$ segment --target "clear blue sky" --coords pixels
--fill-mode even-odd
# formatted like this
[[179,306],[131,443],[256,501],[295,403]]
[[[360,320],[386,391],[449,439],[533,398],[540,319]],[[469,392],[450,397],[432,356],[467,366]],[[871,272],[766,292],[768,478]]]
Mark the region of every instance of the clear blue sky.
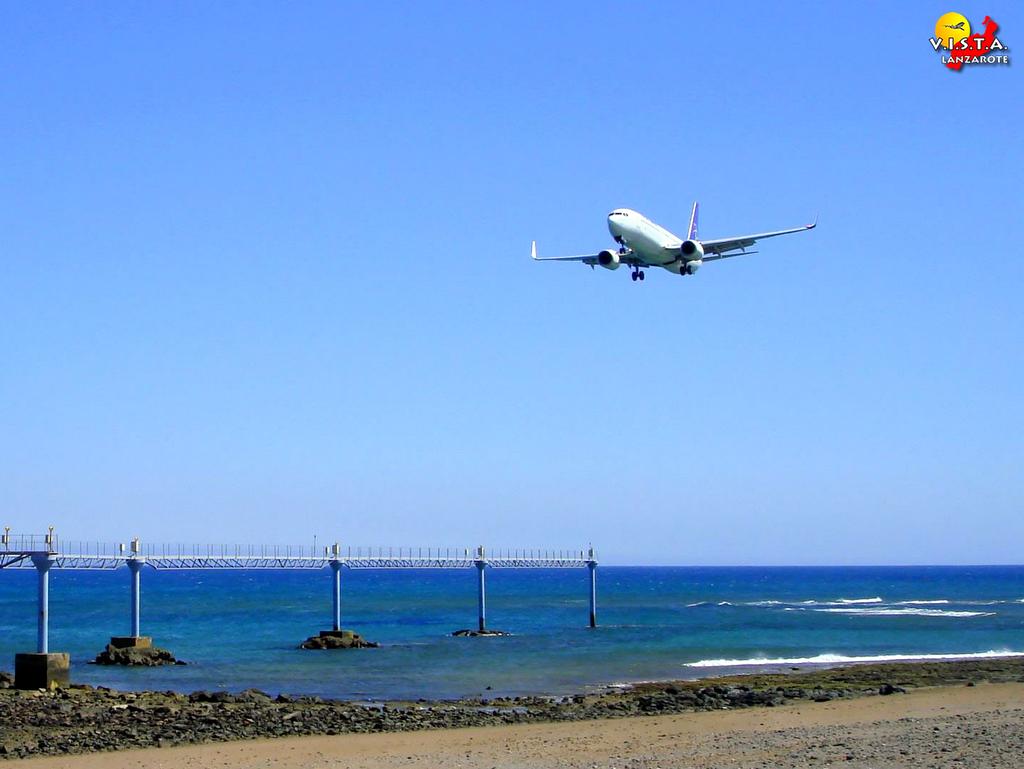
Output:
[[[66,537],[233,542],[322,542],[581,546],[592,539],[607,563],[832,563],[1021,562],[1024,539],[1024,361],[1021,71],[1024,64],[946,72],[928,43],[936,18],[948,9],[997,20],[1012,56],[1024,49],[1024,16],[1017,2],[974,5],[693,3],[337,4],[236,3],[8,4],[0,33],[0,517],[19,532],[55,524]],[[606,212],[627,205],[680,232],[694,197],[702,201],[702,235],[713,237],[802,224],[820,213],[818,231],[766,243],[759,255],[707,266],[693,279],[653,271],[641,286],[619,273],[528,260],[531,238],[548,254],[585,252],[608,245]]]

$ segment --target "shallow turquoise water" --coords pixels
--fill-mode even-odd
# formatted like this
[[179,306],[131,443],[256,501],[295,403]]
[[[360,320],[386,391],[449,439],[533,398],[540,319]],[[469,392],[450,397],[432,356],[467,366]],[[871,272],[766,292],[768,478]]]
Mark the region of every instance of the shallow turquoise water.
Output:
[[[85,665],[113,635],[128,634],[129,572],[51,572],[51,649],[71,652],[75,681],[138,689],[241,689],[252,686],[271,691],[354,698],[478,697],[482,694],[562,693],[627,681],[693,677],[719,671],[788,668],[793,660],[884,656],[1024,651],[1024,567],[1005,567],[753,568],[601,567],[598,572],[598,629],[587,629],[587,570],[493,570],[488,573],[488,626],[514,633],[510,638],[451,638],[450,631],[476,624],[475,571],[343,571],[343,625],[383,644],[380,649],[333,652],[300,651],[295,647],[304,638],[330,625],[330,572],[143,571],[143,632],[191,665],[156,669],[113,669]],[[36,581],[34,570],[0,570],[0,668],[11,669],[15,652],[34,650]]]

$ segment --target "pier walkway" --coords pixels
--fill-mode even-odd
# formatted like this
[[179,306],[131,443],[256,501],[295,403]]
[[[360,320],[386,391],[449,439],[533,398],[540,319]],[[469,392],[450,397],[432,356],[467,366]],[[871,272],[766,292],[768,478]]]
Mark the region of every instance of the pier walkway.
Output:
[[156,570],[244,569],[273,570],[330,570],[332,589],[332,632],[341,633],[341,569],[476,569],[478,616],[478,632],[486,633],[486,570],[491,569],[588,569],[589,627],[596,627],[596,559],[594,549],[560,550],[518,548],[490,551],[482,546],[471,548],[413,547],[343,547],[337,542],[326,546],[220,545],[175,545],[143,543],[136,537],[126,544],[83,541],[61,541],[52,529],[41,535],[18,535],[5,528],[0,538],[0,569],[35,569],[38,576],[37,648],[34,655],[19,655],[15,663],[35,664],[29,657],[47,656],[40,664],[53,664],[49,650],[49,573],[52,569],[113,570],[124,567],[129,571],[131,588],[130,635],[121,638],[129,642],[141,639],[141,572],[147,567]]

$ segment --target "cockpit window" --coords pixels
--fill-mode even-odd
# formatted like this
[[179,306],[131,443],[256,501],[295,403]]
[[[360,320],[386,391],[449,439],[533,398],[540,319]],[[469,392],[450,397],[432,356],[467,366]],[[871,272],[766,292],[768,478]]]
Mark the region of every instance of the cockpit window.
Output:
[[628,214],[624,212],[618,211],[614,211],[608,216],[628,216]]

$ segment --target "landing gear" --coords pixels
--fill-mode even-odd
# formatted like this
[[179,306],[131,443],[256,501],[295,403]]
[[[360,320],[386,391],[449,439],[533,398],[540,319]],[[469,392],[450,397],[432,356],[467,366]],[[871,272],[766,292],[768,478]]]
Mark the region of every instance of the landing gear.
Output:
[[643,270],[638,269],[634,269],[631,274],[631,278],[634,282],[638,280],[643,281],[645,278],[645,274]]
[[634,283],[638,280],[638,274],[636,270],[635,270],[631,272],[631,279]]
[[645,279],[645,274],[643,270],[639,270],[638,273],[639,280],[642,281]]

